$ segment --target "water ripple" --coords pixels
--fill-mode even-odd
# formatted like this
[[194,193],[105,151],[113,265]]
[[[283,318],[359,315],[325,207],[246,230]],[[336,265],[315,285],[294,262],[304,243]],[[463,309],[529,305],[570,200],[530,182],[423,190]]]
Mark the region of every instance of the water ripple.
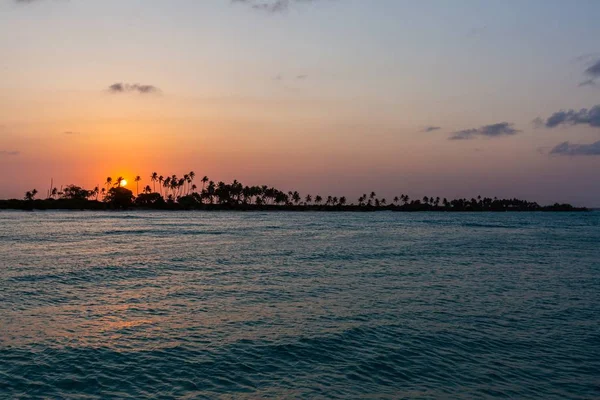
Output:
[[587,399],[600,397],[600,266],[597,255],[600,213],[572,214],[533,213],[448,215],[444,214],[200,213],[0,212],[0,398],[113,398],[496,398]]

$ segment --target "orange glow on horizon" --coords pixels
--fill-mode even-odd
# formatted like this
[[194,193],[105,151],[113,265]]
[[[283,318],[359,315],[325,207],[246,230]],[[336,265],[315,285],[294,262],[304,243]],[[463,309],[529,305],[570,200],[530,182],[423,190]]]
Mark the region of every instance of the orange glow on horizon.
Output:
[[121,182],[121,187],[125,187],[127,184],[127,180],[123,179]]

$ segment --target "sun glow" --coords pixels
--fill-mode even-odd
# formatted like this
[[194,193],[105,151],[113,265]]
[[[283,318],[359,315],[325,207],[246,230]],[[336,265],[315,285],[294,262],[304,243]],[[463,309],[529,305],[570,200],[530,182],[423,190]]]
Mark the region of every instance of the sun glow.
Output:
[[125,187],[127,184],[127,180],[123,179],[121,182],[120,186],[123,187]]

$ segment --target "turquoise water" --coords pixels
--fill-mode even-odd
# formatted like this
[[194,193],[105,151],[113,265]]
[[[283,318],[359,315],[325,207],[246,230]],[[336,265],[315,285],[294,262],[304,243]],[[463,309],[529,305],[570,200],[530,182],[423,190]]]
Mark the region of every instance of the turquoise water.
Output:
[[5,398],[324,398],[494,398],[587,399],[600,397],[600,213],[514,213],[502,214],[388,213],[343,213],[129,212],[0,212],[0,397]]

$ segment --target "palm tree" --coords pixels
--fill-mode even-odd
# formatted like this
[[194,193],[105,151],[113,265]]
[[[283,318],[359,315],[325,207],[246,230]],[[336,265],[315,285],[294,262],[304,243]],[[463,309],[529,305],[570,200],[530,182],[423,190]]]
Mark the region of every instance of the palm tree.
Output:
[[339,200],[339,204],[340,206],[344,206],[346,204],[347,200],[345,196],[341,196]]
[[123,182],[124,178],[120,176],[119,176],[116,181],[115,187],[120,187],[122,182]]
[[[189,184],[193,184],[193,182],[195,178],[196,175],[194,171],[190,171],[188,174],[189,180]],[[188,195],[190,190],[188,186]]]
[[155,188],[155,184],[158,180],[159,177],[157,172],[153,172],[151,176],[151,180],[153,183],[153,191],[156,192]]
[[294,191],[292,195],[292,199],[296,206],[297,205],[299,204],[301,200],[301,197],[299,193],[300,192]]
[[164,178],[161,174],[158,178],[159,186],[159,190],[162,197],[162,188],[164,180]]
[[209,178],[206,176],[205,176],[201,179],[202,185],[202,191],[204,191],[205,187],[205,185],[208,181],[209,183]]
[[323,200],[321,196],[319,195],[318,194],[315,198],[315,204],[319,205],[322,201]]
[[190,179],[188,174],[184,174],[183,178],[184,184],[184,190],[182,191],[186,192],[185,187],[186,183],[187,184],[189,185]]
[[102,197],[103,199],[103,201],[106,196],[106,188],[103,187],[101,191]]
[[209,201],[212,205],[214,201],[214,197],[216,189],[215,183],[213,181],[209,181],[207,189],[207,196],[209,199]]
[[107,190],[108,192],[110,185],[111,187],[112,181],[113,183],[112,177],[110,177],[110,176],[106,178],[106,183],[105,183],[107,186]]
[[308,195],[306,195],[305,199],[305,203],[308,204],[310,204],[312,201],[312,197],[309,193]]
[[36,189],[31,190],[33,191],[27,191],[25,194],[25,200],[29,201],[33,201],[38,192]]
[[393,204],[397,205],[397,204],[399,201],[399,197],[397,196],[396,195],[393,199]]
[[136,183],[136,196],[140,195],[139,194],[139,182],[143,179],[139,176],[140,175],[136,176],[134,180]]
[[[163,186],[165,189],[164,197],[165,196],[166,196],[168,192],[168,188],[170,188],[171,178],[172,177],[168,177],[164,179]],[[161,193],[162,195],[162,190]]]

